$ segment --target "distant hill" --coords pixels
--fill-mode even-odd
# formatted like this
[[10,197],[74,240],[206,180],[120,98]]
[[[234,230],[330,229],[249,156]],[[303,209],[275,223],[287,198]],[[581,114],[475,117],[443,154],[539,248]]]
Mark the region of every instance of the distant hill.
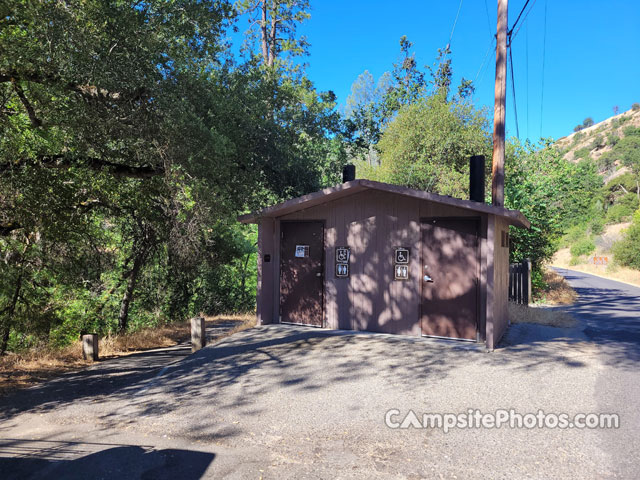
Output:
[[591,119],[586,119],[580,130],[558,140],[555,145],[566,160],[573,162],[593,162],[604,179],[601,193],[595,197],[588,217],[571,226],[559,243],[560,250],[556,253],[555,265],[569,266],[587,271],[602,270],[599,274],[626,281],[640,281],[637,270],[624,269],[621,265],[634,266],[628,259],[640,255],[640,251],[629,247],[638,243],[628,240],[626,231],[636,211],[640,208],[640,105],[635,104],[632,109],[593,125]]
[[622,159],[615,147],[620,140],[631,134],[637,135],[640,127],[640,108],[635,110],[631,109],[557,140],[556,147],[562,152],[565,159],[574,162],[589,158],[595,160],[599,172],[604,178],[605,183],[614,178],[629,172],[628,168],[622,165]]

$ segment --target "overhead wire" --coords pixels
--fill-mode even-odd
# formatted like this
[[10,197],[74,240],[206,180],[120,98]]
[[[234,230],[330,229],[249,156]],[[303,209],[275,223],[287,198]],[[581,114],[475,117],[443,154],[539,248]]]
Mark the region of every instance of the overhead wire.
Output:
[[516,133],[518,140],[520,137],[519,130],[518,115],[517,111],[516,94],[515,86],[513,62],[512,53],[512,48],[510,44],[508,49],[509,55],[509,60],[512,92],[514,108],[514,114],[516,126]]
[[528,4],[530,0],[526,0],[526,1],[511,29],[508,31],[507,35],[510,36],[517,25]]
[[491,41],[488,47],[482,62],[474,79],[473,82],[475,84],[483,69],[484,68],[490,53],[495,45],[496,40],[494,36]]
[[547,25],[547,14],[548,0],[545,0],[544,19],[543,49],[542,72],[541,102],[540,115],[540,137],[542,137],[543,117],[544,95],[545,66],[546,54],[546,47]]
[[457,12],[452,28],[449,39],[448,45],[450,46],[457,23],[460,13],[463,2],[463,0],[460,0]]
[[525,48],[526,70],[526,129],[526,135],[529,139],[529,46],[528,37],[529,39],[528,30],[528,26],[525,31]]
[[[526,0],[515,21],[511,28],[507,31],[508,43],[508,50],[512,92],[514,107],[514,112],[517,137],[520,138],[518,117],[517,110],[517,100],[515,85],[514,69],[513,65],[512,44],[513,40],[525,24],[529,14],[535,5],[536,0],[531,3],[529,8],[530,0]],[[529,130],[529,103],[528,80],[529,76],[528,69],[528,29],[525,49],[526,53],[526,93],[527,127],[527,138]],[[546,41],[546,2],[545,4],[545,43]],[[543,66],[543,83],[544,81],[544,64]],[[544,61],[544,53],[543,55],[543,63]]]
[[491,23],[488,6],[487,1],[488,0],[484,0],[487,22],[489,30],[489,34],[492,39],[494,37],[493,30]]
[[[522,27],[524,25],[529,14],[532,10],[537,0],[534,0],[529,9],[524,16],[521,23],[512,35],[512,38],[515,38]],[[515,28],[517,24],[514,24],[514,25],[511,30],[513,31]]]

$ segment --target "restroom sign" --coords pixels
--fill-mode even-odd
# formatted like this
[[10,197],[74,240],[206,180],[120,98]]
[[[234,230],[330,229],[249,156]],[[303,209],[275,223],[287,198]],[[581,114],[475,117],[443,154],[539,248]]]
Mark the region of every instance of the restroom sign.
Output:
[[397,280],[408,280],[409,276],[409,269],[408,265],[395,265],[394,268],[394,278]]
[[349,265],[347,264],[341,264],[337,263],[336,266],[336,277],[340,278],[344,278],[349,276]]
[[409,263],[409,249],[407,248],[396,248],[395,251],[395,264],[404,265],[408,265]]
[[347,264],[349,263],[350,255],[350,249],[347,247],[337,247],[336,250],[336,258],[335,256],[336,263],[343,264]]

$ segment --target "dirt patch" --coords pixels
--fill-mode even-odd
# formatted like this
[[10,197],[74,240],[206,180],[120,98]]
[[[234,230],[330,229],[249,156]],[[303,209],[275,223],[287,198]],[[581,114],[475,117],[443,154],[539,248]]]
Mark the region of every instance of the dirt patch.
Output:
[[574,289],[569,284],[563,276],[550,269],[546,269],[544,273],[544,280],[547,285],[545,289],[536,293],[533,300],[538,303],[542,303],[548,305],[568,305],[572,304],[577,300],[578,296]]
[[570,328],[576,325],[577,321],[573,317],[567,313],[559,310],[543,306],[524,306],[513,302],[509,302],[508,307],[508,312],[511,323],[515,324],[522,323],[527,323],[564,328]]
[[[17,354],[11,352],[0,358],[0,395],[19,388],[24,388],[61,375],[66,372],[80,369],[85,367],[89,364],[83,360],[81,342],[79,341],[63,349],[36,349]],[[190,325],[187,321],[154,328],[150,328],[127,334],[104,337],[99,340],[100,359],[105,359],[129,355],[133,353],[151,349],[173,346],[190,339]],[[217,323],[235,321],[238,325],[216,337],[216,341],[235,333],[256,326],[255,314],[246,315],[223,315],[212,317],[206,317],[206,325],[213,325]]]

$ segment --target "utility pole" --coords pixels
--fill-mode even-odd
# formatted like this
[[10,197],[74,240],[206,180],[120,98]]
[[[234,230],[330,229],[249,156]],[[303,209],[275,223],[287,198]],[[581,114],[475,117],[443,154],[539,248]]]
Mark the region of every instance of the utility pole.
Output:
[[506,106],[506,74],[507,52],[508,6],[508,0],[498,0],[496,62],[495,89],[494,117],[492,171],[492,205],[504,207],[504,172],[505,150],[505,128]]

